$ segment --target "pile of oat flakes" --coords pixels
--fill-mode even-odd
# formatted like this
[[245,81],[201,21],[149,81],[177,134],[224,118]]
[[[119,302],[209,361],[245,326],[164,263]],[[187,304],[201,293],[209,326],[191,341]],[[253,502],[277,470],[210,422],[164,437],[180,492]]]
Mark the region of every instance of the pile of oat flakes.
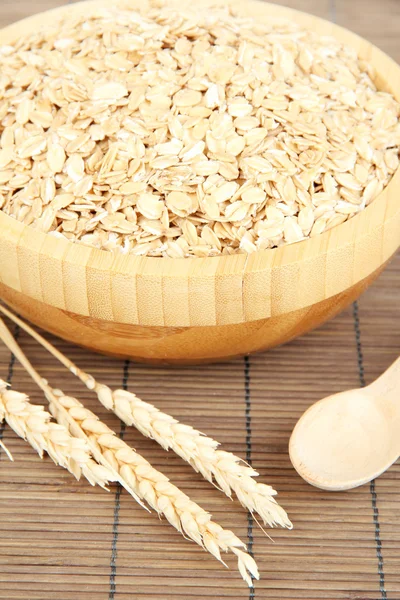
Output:
[[272,248],[322,233],[361,211],[382,191],[399,165],[400,106],[390,94],[376,90],[369,66],[358,59],[355,52],[331,38],[322,38],[291,23],[261,24],[248,18],[237,17],[225,8],[185,13],[166,7],[148,9],[144,14],[120,8],[98,10],[85,17],[67,16],[63,21],[19,40],[13,46],[0,46],[0,209],[19,220],[50,234],[100,248],[138,255],[180,257],[202,257]]

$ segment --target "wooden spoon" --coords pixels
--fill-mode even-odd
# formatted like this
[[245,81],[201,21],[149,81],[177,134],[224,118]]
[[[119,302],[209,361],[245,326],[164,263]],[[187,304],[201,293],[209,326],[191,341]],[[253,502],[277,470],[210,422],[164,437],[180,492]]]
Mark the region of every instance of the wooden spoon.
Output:
[[300,475],[309,483],[322,489],[336,491],[346,490],[365,484],[385,472],[400,456],[400,357],[385,373],[369,386],[359,389],[351,390],[328,397],[312,405],[302,416],[295,427],[289,443],[289,451],[292,464]]

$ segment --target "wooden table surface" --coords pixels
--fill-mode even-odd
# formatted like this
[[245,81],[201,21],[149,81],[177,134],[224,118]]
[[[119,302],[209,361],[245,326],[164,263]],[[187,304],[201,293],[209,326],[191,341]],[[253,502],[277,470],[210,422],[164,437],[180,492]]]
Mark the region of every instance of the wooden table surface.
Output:
[[[111,600],[118,598],[163,600],[196,599],[212,597],[239,600],[310,600],[315,599],[400,600],[400,463],[374,483],[347,493],[330,494],[309,487],[292,470],[286,449],[290,433],[297,419],[313,400],[375,379],[400,353],[400,321],[399,316],[400,256],[396,257],[381,277],[354,306],[323,327],[287,345],[264,354],[226,364],[180,369],[152,368],[90,354],[61,341],[54,342],[82,366],[113,387],[120,387],[124,379],[138,395],[222,441],[228,449],[251,459],[262,480],[275,486],[296,527],[291,531],[273,530],[274,544],[258,528],[253,519],[199,477],[182,461],[131,430],[124,431],[117,419],[105,413],[90,393],[85,390],[20,332],[19,341],[44,376],[91,407],[157,467],[212,514],[225,527],[234,529],[249,545],[261,569],[262,578],[250,592],[234,569],[227,570],[195,545],[184,540],[169,525],[139,508],[127,494],[113,485],[109,494],[78,481],[46,459],[42,463],[35,453],[6,427],[0,430],[16,461],[11,463],[0,453],[0,600]],[[400,0],[288,0],[279,2],[330,19],[361,34],[400,61]],[[0,0],[0,27],[31,14],[65,4],[64,0]],[[0,378],[9,378],[16,389],[29,393],[35,401],[43,401],[8,351],[0,347]]]

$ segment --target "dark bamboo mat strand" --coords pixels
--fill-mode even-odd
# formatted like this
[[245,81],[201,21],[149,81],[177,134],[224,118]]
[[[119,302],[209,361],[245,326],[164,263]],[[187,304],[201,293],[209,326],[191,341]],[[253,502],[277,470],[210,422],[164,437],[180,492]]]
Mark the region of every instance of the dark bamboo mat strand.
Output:
[[[109,600],[114,600],[116,589],[117,558],[117,551],[118,533],[120,509],[120,500],[123,489],[119,482],[116,487],[114,512],[113,533],[111,557],[110,565],[111,569],[110,576],[110,583]],[[123,366],[122,389],[127,390],[128,386],[130,362],[129,360],[125,360]],[[123,441],[126,428],[125,422],[120,421],[119,436]]]
[[[371,504],[372,502],[373,519],[375,530],[376,553],[378,562],[379,586],[382,600],[387,600],[387,593],[385,587],[385,579],[380,528],[378,504],[378,495],[376,489],[375,480],[370,481]],[[359,374],[359,378],[361,387],[365,387],[366,384],[363,357],[361,335],[361,328],[359,315],[358,302],[356,301],[353,305],[354,328],[356,339],[357,358]]]
[[[246,461],[251,467],[252,463],[252,440],[251,417],[251,388],[250,369],[251,357],[246,356],[244,359],[244,381],[245,403],[245,416],[246,438]],[[249,554],[254,557],[254,553],[253,549],[254,543],[253,531],[254,523],[253,515],[248,510],[247,517],[247,527],[248,549]],[[255,590],[254,588],[255,582],[254,578],[252,579],[253,585],[249,591],[249,600],[254,600],[255,596]]]
[[[207,483],[186,464],[130,428],[123,429],[119,420],[98,403],[96,398],[21,331],[20,343],[44,377],[78,398],[189,495],[213,514],[214,519],[246,540],[259,565],[262,577],[250,591],[244,586],[231,558],[226,558],[232,570],[226,570],[199,547],[183,539],[170,525],[139,507],[128,494],[113,484],[110,493],[78,481],[47,459],[43,461],[6,426],[1,434],[15,458],[12,464],[0,452],[0,600],[197,600],[211,598],[238,600],[400,600],[400,463],[370,485],[349,492],[332,494],[311,488],[296,475],[290,464],[287,451],[288,438],[298,418],[311,403],[327,395],[371,382],[400,354],[399,315],[400,256],[396,257],[373,287],[353,306],[323,327],[283,347],[266,353],[218,365],[172,369],[145,366],[98,356],[48,336],[59,348],[110,387],[126,387],[183,421],[193,425],[224,443],[224,447],[241,455],[259,471],[262,480],[278,488],[280,500],[296,525],[293,531],[274,530],[272,544],[260,530],[252,517]],[[400,5],[397,0],[281,0],[277,2],[314,13],[354,29],[400,60]],[[15,388],[30,394],[34,402],[44,403],[43,397],[5,347],[0,345],[0,378],[11,380]],[[33,13],[65,4],[65,0],[3,0],[0,4],[0,26]]]

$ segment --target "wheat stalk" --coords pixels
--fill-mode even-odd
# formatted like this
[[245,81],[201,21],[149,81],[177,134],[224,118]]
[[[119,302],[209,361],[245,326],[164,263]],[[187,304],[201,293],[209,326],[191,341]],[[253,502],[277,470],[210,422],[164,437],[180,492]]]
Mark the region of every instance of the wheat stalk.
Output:
[[108,463],[102,454],[80,427],[78,427],[74,420],[70,418],[68,413],[59,402],[52,389],[34,368],[7,327],[0,317],[0,338],[3,342],[15,356],[33,380],[44,393],[49,402],[52,402],[63,417],[64,425],[67,426],[71,434],[75,437],[85,440],[95,460],[112,474],[112,480],[120,483],[142,507],[148,510],[132,488],[131,488],[126,480],[114,469],[112,464]]
[[[140,498],[144,500],[160,515],[164,515],[167,519],[178,531],[209,551],[213,556],[222,562],[221,551],[232,551],[238,557],[238,568],[244,580],[252,587],[252,578],[259,578],[258,570],[254,559],[243,550],[247,547],[233,532],[226,530],[211,520],[211,515],[194,502],[178,488],[170,482],[167,477],[151,466],[151,464],[123,441],[93,413],[87,409],[75,398],[65,395],[59,390],[53,390],[58,401],[74,421],[97,447],[105,458],[123,477]],[[50,408],[59,422],[64,423],[64,415],[59,413],[57,406],[50,400]]]
[[[8,389],[8,385],[0,378],[0,422],[5,420],[18,436],[24,439],[36,450],[40,457],[46,452],[56,464],[68,470],[79,480],[82,474],[92,485],[98,484],[105,489],[108,482],[113,480],[111,472],[95,462],[85,441],[72,436],[66,427],[53,421],[51,416],[42,406],[31,404],[27,395]],[[11,460],[12,456],[3,444],[2,445]]]
[[209,552],[222,563],[221,551],[230,551],[237,556],[239,573],[251,588],[254,580],[259,578],[258,568],[254,560],[246,551],[246,546],[232,531],[223,529],[220,525],[212,521],[209,514],[169,481],[167,477],[152,467],[149,462],[131,448],[93,413],[87,409],[76,399],[65,395],[59,390],[54,390],[35,370],[1,319],[0,320],[0,337],[22,364],[32,378],[44,392],[49,402],[50,409],[57,422],[69,429],[72,435],[87,441],[88,445],[96,460],[115,474],[115,480],[120,482],[143,507],[143,499],[160,515],[164,515],[167,519],[182,535],[187,536]]
[[180,423],[173,417],[159,410],[151,404],[143,401],[134,394],[124,390],[111,390],[108,386],[99,383],[90,375],[84,372],[33,329],[9,311],[0,305],[0,310],[24,329],[49,351],[90,389],[95,391],[100,401],[107,409],[112,411],[129,426],[134,426],[144,435],[154,440],[167,450],[171,449],[186,461],[207,480],[215,484],[230,498],[233,491],[244,508],[259,515],[265,524],[271,526],[280,525],[291,529],[292,525],[285,511],[275,500],[276,491],[272,487],[255,481],[254,477],[259,476],[257,472],[240,458],[232,453],[218,449],[219,443],[190,426]]

